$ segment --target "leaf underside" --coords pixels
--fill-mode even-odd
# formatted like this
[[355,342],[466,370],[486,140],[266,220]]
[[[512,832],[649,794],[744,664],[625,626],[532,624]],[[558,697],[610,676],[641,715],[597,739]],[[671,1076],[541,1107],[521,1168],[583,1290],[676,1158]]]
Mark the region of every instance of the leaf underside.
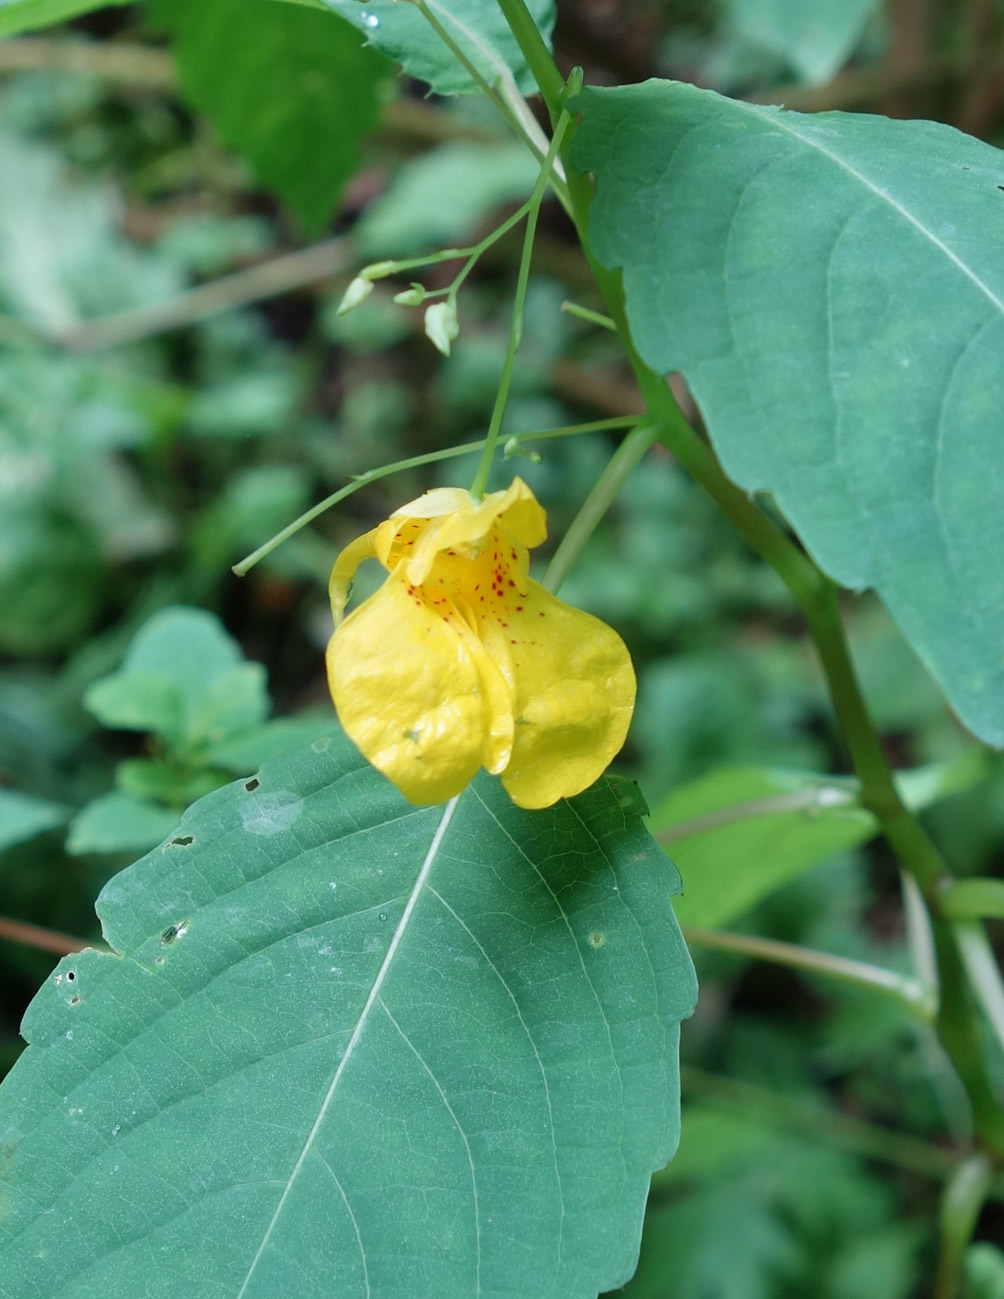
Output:
[[631,330],[645,362],[660,371],[681,371],[690,385],[727,473],[747,491],[769,490],[821,566],[845,587],[876,589],[965,722],[983,740],[1004,745],[1004,458],[1000,451],[1004,382],[1004,266],[999,236],[1004,224],[1004,158],[998,150],[940,124],[834,113],[809,116],[739,103],[683,84],[651,82],[639,86],[587,92],[576,102],[584,117],[574,142],[574,166],[597,173],[591,228],[594,251],[607,267],[622,266]]
[[677,877],[619,788],[609,781],[546,812],[520,812],[492,778],[482,777],[448,810],[410,807],[339,735],[282,758],[196,803],[168,841],[106,886],[98,907],[114,955],[89,951],[63,961],[28,1010],[23,1030],[31,1043],[0,1091],[0,1296],[87,1299],[117,1295],[327,1299],[441,1299],[444,1295],[587,1299],[626,1280],[635,1264],[649,1174],[671,1156],[678,1136],[677,1022],[693,1008],[693,972],[671,910]]
[[[434,92],[443,95],[475,92],[480,88],[417,8],[399,0],[373,0],[365,5],[358,0],[322,0],[325,5],[346,19],[367,36],[369,43],[400,63],[405,73],[427,83]],[[511,73],[521,91],[529,95],[536,91],[535,82],[495,0],[428,0],[429,7],[490,86],[496,85],[503,74]],[[528,8],[546,39],[554,23],[554,0],[528,0]]]

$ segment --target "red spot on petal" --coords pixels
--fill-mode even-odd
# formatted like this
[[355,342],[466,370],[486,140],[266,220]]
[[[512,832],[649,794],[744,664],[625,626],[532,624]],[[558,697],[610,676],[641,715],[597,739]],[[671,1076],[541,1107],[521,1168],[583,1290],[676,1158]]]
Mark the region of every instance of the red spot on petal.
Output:
[[516,606],[516,611],[518,612],[522,612],[523,610],[523,606]]

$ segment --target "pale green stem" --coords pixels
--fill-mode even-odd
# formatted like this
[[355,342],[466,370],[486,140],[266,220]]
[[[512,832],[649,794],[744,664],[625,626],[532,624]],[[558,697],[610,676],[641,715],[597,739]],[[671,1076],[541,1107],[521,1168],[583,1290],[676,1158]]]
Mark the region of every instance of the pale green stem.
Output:
[[689,926],[682,926],[687,943],[726,951],[751,958],[765,960],[809,973],[825,976],[890,997],[911,1014],[926,1023],[932,1022],[935,1012],[933,991],[915,979],[906,977],[882,967],[787,943],[761,937]]
[[616,332],[617,328],[616,324],[611,317],[566,299],[560,306],[563,313],[583,320],[596,325],[611,332]]
[[658,431],[656,424],[645,421],[628,434],[614,453],[563,537],[545,572],[542,584],[549,591],[556,593],[590,537],[620,491],[627,478],[657,439]]
[[513,374],[516,354],[521,340],[524,310],[535,234],[540,206],[551,175],[551,168],[570,120],[568,113],[563,113],[557,122],[551,143],[529,200],[530,209],[527,215],[523,246],[518,274],[508,341],[500,379],[483,451],[471,488],[471,495],[478,500],[484,493],[495,452]]
[[999,965],[984,928],[978,921],[954,924],[956,939],[966,971],[977,998],[1002,1048],[1004,1048],[1004,988]]
[[939,1221],[941,1232],[941,1247],[934,1295],[935,1299],[956,1299],[959,1289],[963,1256],[975,1229],[981,1210],[993,1184],[993,1168],[988,1158],[982,1153],[975,1153],[960,1163],[946,1185],[940,1206]]
[[[952,1152],[897,1131],[865,1122],[852,1116],[777,1090],[709,1073],[690,1066],[682,1066],[681,1081],[685,1096],[697,1095],[718,1106],[748,1116],[752,1122],[781,1126],[804,1134],[812,1139],[830,1142],[861,1157],[885,1161],[923,1176],[940,1180],[950,1176],[956,1166],[956,1159]],[[661,1177],[657,1172],[654,1183]]]
[[418,257],[385,261],[373,265],[379,267],[379,275],[365,276],[370,267],[364,267],[361,273],[365,278],[380,279],[414,269],[418,269],[452,260],[468,259],[467,264],[454,282],[457,287],[470,272],[480,256],[525,217],[530,209],[530,199],[481,240],[467,247],[446,249]]
[[[482,439],[474,442],[421,454],[367,471],[355,477],[353,481],[330,495],[301,515],[233,567],[232,571],[238,576],[243,576],[261,560],[323,513],[373,482],[396,473],[484,450],[488,439]],[[637,423],[637,417],[614,417],[516,435],[511,441],[517,444],[532,441],[549,440],[598,431],[623,428]]]
[[841,786],[823,785],[733,804],[703,815],[675,823],[656,832],[653,837],[661,844],[671,843],[697,835],[704,834],[741,821],[790,812],[804,812],[810,817],[814,814],[835,808],[861,808],[857,789],[849,784]]
[[[499,84],[493,86],[482,74],[437,15],[444,12],[434,0],[405,0],[414,5],[465,70],[500,112],[515,132],[539,159],[546,157],[548,151],[546,139],[514,81],[508,67],[497,60],[492,51],[480,44],[475,33],[462,25],[455,15],[447,15],[495,65]],[[565,210],[571,215],[571,202],[565,182],[563,169],[559,161],[552,171],[555,192]]]

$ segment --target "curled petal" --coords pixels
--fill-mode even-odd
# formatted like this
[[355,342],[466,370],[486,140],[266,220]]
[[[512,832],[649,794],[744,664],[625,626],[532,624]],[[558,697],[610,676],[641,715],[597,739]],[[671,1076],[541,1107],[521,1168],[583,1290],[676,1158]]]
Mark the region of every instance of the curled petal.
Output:
[[414,803],[439,803],[460,792],[482,765],[496,773],[505,767],[511,751],[513,732],[511,693],[477,637],[454,609],[434,610],[399,569],[341,625],[329,643],[326,657],[329,685],[343,728],[364,755]]
[[342,620],[352,581],[359,566],[364,560],[375,555],[374,543],[379,529],[374,529],[351,542],[338,554],[329,579],[329,595],[335,627],[339,626]]

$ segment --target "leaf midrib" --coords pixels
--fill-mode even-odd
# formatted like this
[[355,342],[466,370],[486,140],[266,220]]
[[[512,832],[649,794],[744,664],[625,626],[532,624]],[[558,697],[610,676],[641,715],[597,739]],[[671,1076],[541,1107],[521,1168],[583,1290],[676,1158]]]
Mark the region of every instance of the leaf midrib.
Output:
[[760,107],[738,101],[730,101],[733,107],[757,118],[761,122],[768,121],[809,148],[813,149],[843,169],[908,222],[945,256],[993,305],[1000,314],[1004,316],[1004,303],[973,269],[927,226],[891,194],[877,185],[850,163],[814,139],[803,134],[786,121],[784,109],[768,119]]
[[430,873],[455,812],[461,795],[457,795],[447,803],[409,897],[344,1052],[338,1064],[315,1120],[286,1182],[275,1209],[235,1299],[243,1298],[270,1240],[294,1185],[332,1103],[338,1086],[365,1028],[372,1010],[379,1000],[381,991]]

